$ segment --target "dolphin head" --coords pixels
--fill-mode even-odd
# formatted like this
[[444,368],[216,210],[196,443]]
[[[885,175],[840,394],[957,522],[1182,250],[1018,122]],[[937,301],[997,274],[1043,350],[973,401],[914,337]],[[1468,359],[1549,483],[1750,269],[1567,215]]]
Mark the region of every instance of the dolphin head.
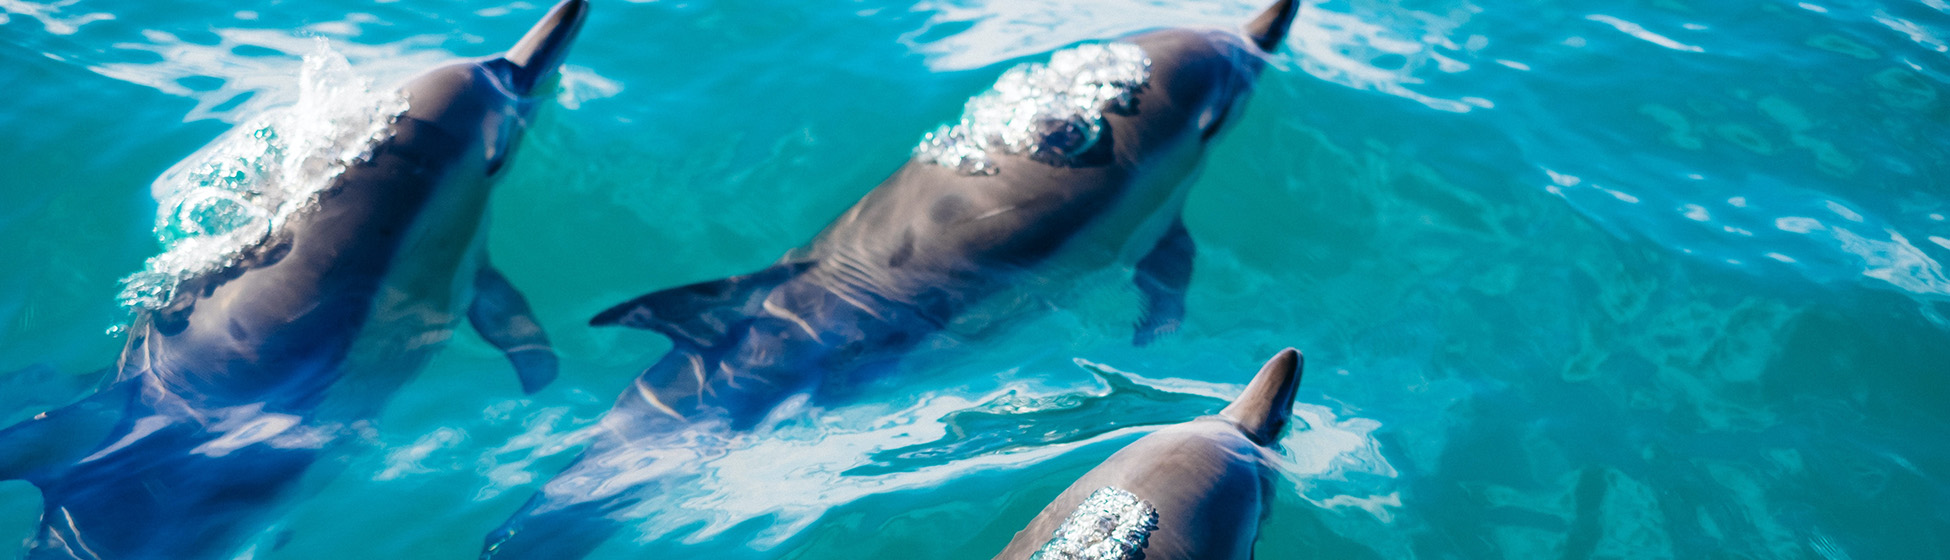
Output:
[[916,159],[972,175],[999,174],[1007,156],[1019,156],[1058,168],[1101,168],[1142,165],[1185,170],[1195,166],[1202,144],[1223,128],[1227,116],[1249,92],[1268,52],[1282,42],[1298,8],[1293,0],[1281,0],[1240,30],[1170,28],[1133,35],[1109,42],[1085,44],[1053,52],[1048,63],[1024,63],[1004,73],[991,90],[969,100],[959,123],[943,126],[926,135],[915,151]]
[[1171,28],[1140,33],[1122,40],[1141,47],[1150,63],[1149,81],[1133,116],[1146,138],[1165,136],[1176,137],[1194,132],[1201,141],[1208,141],[1223,129],[1230,113],[1242,106],[1269,54],[1282,43],[1299,8],[1295,0],[1279,0],[1239,30]]
[[410,105],[404,117],[432,124],[451,137],[445,140],[462,142],[480,149],[465,157],[481,165],[484,176],[494,176],[505,162],[535,110],[552,90],[551,84],[587,14],[587,0],[564,0],[551,9],[526,35],[501,56],[447,65],[421,74],[402,86]]

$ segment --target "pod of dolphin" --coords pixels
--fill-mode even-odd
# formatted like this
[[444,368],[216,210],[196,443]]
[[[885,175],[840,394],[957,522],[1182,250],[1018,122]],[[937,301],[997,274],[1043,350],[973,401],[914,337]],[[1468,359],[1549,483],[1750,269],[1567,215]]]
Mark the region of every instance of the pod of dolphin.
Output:
[[[687,467],[644,460],[660,448],[695,445],[697,434],[748,431],[791,397],[831,398],[842,381],[875,375],[962,314],[1030,276],[1056,279],[1113,266],[1130,266],[1145,309],[1132,340],[1139,346],[1177,329],[1196,245],[1178,216],[1207,146],[1242,107],[1267,56],[1282,43],[1299,6],[1280,0],[1238,30],[1169,28],[1067,48],[1004,73],[991,90],[971,99],[959,120],[927,135],[906,163],[805,245],[752,274],[655,291],[598,314],[590,324],[648,329],[670,337],[674,348],[629,383],[580,456],[486,538],[482,559],[581,559],[624,527],[628,506],[656,499],[665,475]],[[112,375],[94,395],[0,431],[0,480],[24,479],[41,488],[45,510],[26,557],[79,560],[229,558],[287,507],[333,474],[330,460],[439,349],[461,317],[508,357],[528,393],[555,379],[557,360],[523,296],[489,263],[484,213],[493,187],[588,13],[587,0],[564,0],[501,56],[449,64],[413,77],[401,88],[409,104],[366,155],[332,179],[313,204],[230,263],[180,281],[164,306],[139,311]],[[1248,559],[1272,493],[1271,455],[1289,419],[1303,360],[1290,348],[1273,357],[1221,414],[1158,430],[1116,453],[1064,490],[995,557],[1011,559]]]

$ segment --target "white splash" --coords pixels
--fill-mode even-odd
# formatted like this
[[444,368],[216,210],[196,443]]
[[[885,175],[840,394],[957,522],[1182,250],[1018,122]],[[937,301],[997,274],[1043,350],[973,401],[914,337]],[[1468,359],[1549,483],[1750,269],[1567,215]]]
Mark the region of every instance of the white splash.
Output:
[[1101,134],[1105,111],[1127,111],[1136,93],[1148,83],[1150,62],[1140,47],[1127,43],[1096,43],[1055,51],[1048,64],[1024,63],[1005,72],[990,90],[969,100],[957,125],[945,125],[926,135],[914,151],[915,159],[951,168],[965,174],[986,175],[998,171],[988,152],[993,149],[1013,154],[1023,154],[1052,165],[1066,165],[1095,144]]
[[1149,534],[1157,528],[1158,514],[1154,506],[1128,491],[1112,486],[1106,486],[1094,492],[1078,505],[1045,545],[1031,556],[1031,560],[1137,560],[1143,558]]
[[155,309],[167,303],[181,280],[227,266],[280,229],[289,218],[310,207],[316,196],[353,162],[368,156],[391,122],[406,110],[406,100],[394,90],[374,92],[372,79],[354,73],[347,59],[319,38],[315,51],[307,55],[300,76],[300,96],[295,106],[269,111],[235,128],[163,173],[151,186],[159,206],[156,233],[166,250],[145,263],[144,269],[124,279],[120,302],[131,309]]

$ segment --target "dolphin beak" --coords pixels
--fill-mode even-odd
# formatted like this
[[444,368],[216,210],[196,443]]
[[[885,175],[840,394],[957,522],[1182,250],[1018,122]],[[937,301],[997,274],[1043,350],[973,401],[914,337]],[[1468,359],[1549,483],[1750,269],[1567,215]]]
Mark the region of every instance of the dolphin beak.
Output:
[[539,83],[555,72],[564,59],[586,16],[588,7],[588,0],[565,0],[558,4],[502,57],[513,66],[512,84],[518,93],[526,95]]
[[1300,4],[1294,0],[1279,0],[1243,27],[1246,34],[1263,52],[1272,52],[1282,43],[1297,13]]

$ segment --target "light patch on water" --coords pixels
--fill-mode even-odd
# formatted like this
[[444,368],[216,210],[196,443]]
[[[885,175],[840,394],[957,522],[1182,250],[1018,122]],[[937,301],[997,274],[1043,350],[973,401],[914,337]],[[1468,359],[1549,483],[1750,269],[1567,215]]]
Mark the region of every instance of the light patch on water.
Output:
[[74,35],[82,26],[95,22],[113,20],[114,14],[94,12],[71,16],[61,16],[63,9],[76,4],[80,0],[64,0],[43,3],[20,0],[0,0],[0,25],[8,24],[12,15],[25,16],[39,21],[47,32],[56,35]]
[[1568,187],[1577,185],[1581,183],[1582,179],[1576,176],[1562,173],[1549,169],[1545,169],[1545,171],[1555,185]]
[[[574,423],[569,407],[551,407],[525,415],[522,420],[523,432],[511,438],[505,443],[480,455],[476,461],[477,471],[490,481],[473,496],[478,501],[492,499],[508,491],[532,483],[535,477],[532,467],[536,462],[565,452],[593,437],[599,427],[595,425],[575,430],[565,429]],[[498,404],[486,411],[490,420],[506,421],[508,412],[522,410],[512,402]]]
[[436,472],[436,469],[427,466],[423,463],[437,451],[453,447],[466,441],[466,433],[458,428],[448,427],[441,427],[421,437],[411,444],[388,451],[385,461],[385,468],[371,479],[377,481],[395,480],[408,475]]
[[1706,208],[1697,204],[1687,204],[1682,207],[1683,215],[1689,219],[1700,222],[1708,222],[1711,218],[1710,214]]
[[1461,2],[1446,14],[1407,10],[1398,6],[1387,8],[1401,11],[1372,14],[1342,13],[1308,5],[1294,24],[1289,41],[1299,55],[1301,68],[1314,77],[1353,88],[1378,92],[1416,101],[1436,110],[1464,113],[1484,104],[1473,104],[1463,98],[1444,98],[1423,93],[1409,86],[1425,83],[1420,74],[1431,67],[1437,72],[1451,74],[1467,71],[1470,65],[1443,53],[1463,50],[1449,37],[1481,8]]
[[301,70],[299,101],[291,107],[270,111],[235,128],[163,173],[152,185],[152,194],[160,204],[155,231],[165,250],[145,263],[144,269],[124,279],[120,302],[131,309],[155,309],[167,304],[181,280],[229,265],[279,230],[289,218],[309,208],[314,200],[350,163],[367,156],[384,135],[389,124],[407,109],[406,100],[394,90],[374,91],[372,79],[354,73],[347,59],[320,39]]
[[580,109],[585,102],[614,97],[623,91],[623,86],[620,82],[604,77],[589,69],[580,66],[566,65],[559,68],[559,81],[556,98],[561,107],[572,110]]
[[1065,166],[1095,145],[1101,133],[1106,112],[1128,111],[1137,92],[1147,86],[1151,62],[1140,47],[1127,43],[1094,43],[1053,52],[1048,64],[1024,63],[1005,72],[990,90],[968,100],[959,121],[928,133],[914,150],[916,160],[946,167],[968,175],[989,175],[999,171],[989,154],[991,150],[1027,156],[1050,165]]
[[1819,230],[1826,229],[1820,222],[1812,218],[1798,217],[1783,217],[1775,220],[1775,224],[1776,228],[1787,232],[1804,234]]
[[1836,201],[1825,201],[1825,205],[1830,211],[1850,221],[1859,223],[1864,221],[1864,217],[1860,214]]
[[1873,16],[1874,20],[1888,28],[1904,35],[1919,45],[1939,53],[1950,52],[1950,44],[1927,28],[1914,22],[1900,18],[1883,11],[1877,11]]
[[[318,33],[278,29],[212,28],[219,40],[213,45],[189,41],[162,30],[143,31],[144,42],[124,42],[113,44],[114,49],[153,54],[135,58],[160,60],[129,63],[127,54],[115,54],[115,61],[100,61],[100,54],[83,58],[86,69],[106,77],[149,87],[169,95],[193,99],[197,105],[185,115],[185,121],[213,119],[234,123],[262,114],[272,108],[297,102],[301,92],[294,91],[291,76],[302,72],[307,63],[300,55],[308,57],[317,50]],[[375,46],[342,40],[335,48],[339,57],[359,61],[361,73],[385,84],[454,58],[439,49],[439,37],[427,35]],[[186,84],[200,81],[210,84],[193,88]],[[357,23],[366,19],[349,17],[346,23]]]
[[1501,59],[1497,59],[1496,62],[1510,68],[1522,71],[1529,71],[1532,69],[1529,65],[1516,61]]
[[[929,68],[939,71],[967,70],[1046,51],[1081,40],[1117,36],[1159,27],[1162,21],[1179,27],[1235,30],[1267,8],[1268,1],[1213,0],[1161,3],[1134,3],[1097,0],[1074,2],[1004,0],[932,1],[914,8],[935,14],[926,27],[903,38],[911,48],[927,56]],[[1326,4],[1311,3],[1302,7],[1286,41],[1300,70],[1335,84],[1410,99],[1435,109],[1461,113],[1478,107],[1462,99],[1431,95],[1416,88],[1430,73],[1453,74],[1469,70],[1472,66],[1448,54],[1467,50],[1452,37],[1480,8],[1467,1],[1451,0],[1435,11],[1413,10],[1395,3],[1350,5],[1343,13]],[[966,27],[944,37],[930,37],[936,30]],[[1289,63],[1276,53],[1274,65]]]
[[1798,4],[1798,7],[1816,13],[1828,13],[1828,9],[1822,6],[1816,4],[1803,2]]
[[1865,267],[1862,274],[1888,283],[1907,292],[1923,295],[1950,296],[1950,279],[1946,279],[1940,265],[1907,240],[1903,235],[1892,229],[1884,231],[1890,236],[1888,240],[1871,239],[1842,228],[1831,228],[1842,250],[1860,257]]
[[1704,52],[1703,48],[1683,43],[1650,31],[1637,24],[1607,15],[1595,14],[1587,16],[1588,20],[1607,24],[1622,32],[1639,39],[1669,49],[1688,52]]

